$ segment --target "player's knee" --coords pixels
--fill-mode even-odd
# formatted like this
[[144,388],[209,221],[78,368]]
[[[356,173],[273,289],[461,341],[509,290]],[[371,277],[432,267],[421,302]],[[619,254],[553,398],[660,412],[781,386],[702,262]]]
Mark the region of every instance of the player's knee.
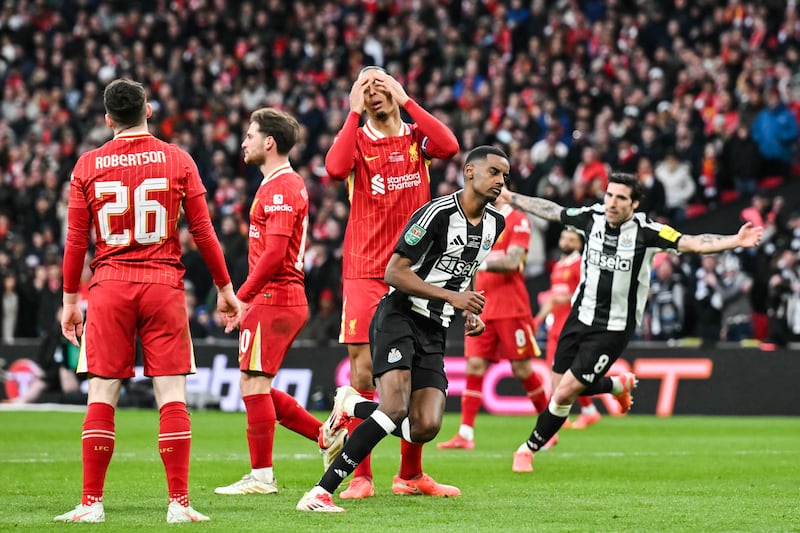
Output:
[[528,362],[527,366],[519,365],[512,365],[512,371],[516,379],[523,381],[527,379],[532,373],[532,369],[530,368],[530,364],[529,360],[525,360]]
[[407,406],[399,405],[386,405],[383,401],[380,406],[380,410],[388,416],[394,423],[399,425],[404,419],[408,417],[408,410]]
[[411,433],[412,441],[416,443],[426,443],[432,441],[438,434],[442,425],[434,422],[428,422],[421,424],[411,424]]

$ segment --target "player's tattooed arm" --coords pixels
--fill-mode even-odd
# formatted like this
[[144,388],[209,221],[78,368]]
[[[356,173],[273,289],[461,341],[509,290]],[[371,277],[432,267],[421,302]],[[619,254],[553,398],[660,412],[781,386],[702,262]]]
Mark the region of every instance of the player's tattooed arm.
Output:
[[749,221],[742,226],[737,234],[733,235],[706,234],[692,235],[682,235],[678,244],[678,249],[680,252],[713,253],[724,251],[739,247],[753,247],[759,245],[763,232],[763,227],[754,227]]
[[564,208],[552,201],[541,198],[528,196],[517,193],[509,193],[508,200],[511,205],[516,208],[544,219],[550,221],[557,222],[561,221],[560,216]]
[[521,270],[524,266],[524,262],[526,250],[522,247],[517,245],[510,245],[505,254],[497,256],[490,255],[482,265],[480,269],[492,272],[512,272]]

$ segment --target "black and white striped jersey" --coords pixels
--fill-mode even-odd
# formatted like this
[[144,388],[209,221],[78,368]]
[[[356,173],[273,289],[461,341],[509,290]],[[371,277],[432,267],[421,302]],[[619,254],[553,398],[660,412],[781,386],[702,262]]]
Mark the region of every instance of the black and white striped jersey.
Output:
[[669,226],[651,221],[642,213],[635,213],[632,218],[615,229],[607,224],[602,203],[586,207],[564,209],[561,216],[562,222],[582,234],[586,243],[583,253],[580,283],[572,298],[572,315],[585,325],[610,331],[624,331],[632,333],[641,320],[646,305],[651,278],[653,258],[657,252],[666,250],[677,253],[677,246],[681,233]]
[[[482,221],[477,226],[469,223],[458,201],[461,190],[453,194],[435,199],[413,213],[399,239],[394,251],[412,260],[412,270],[426,283],[455,291],[463,291],[467,289],[480,264],[484,261],[505,226],[504,216],[491,205],[487,205]],[[445,327],[449,326],[455,311],[452,305],[442,300],[434,300],[403,294],[409,301],[412,311],[436,321]],[[395,297],[400,293],[392,287],[389,294]]]

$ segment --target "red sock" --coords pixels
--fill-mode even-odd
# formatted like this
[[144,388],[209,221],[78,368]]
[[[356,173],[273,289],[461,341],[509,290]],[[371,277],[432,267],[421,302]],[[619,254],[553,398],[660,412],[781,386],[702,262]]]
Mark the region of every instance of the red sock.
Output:
[[113,454],[115,441],[114,408],[108,403],[93,402],[88,405],[83,425],[82,438],[83,487],[82,504],[87,505],[102,501],[105,477]]
[[164,404],[160,409],[160,419],[158,444],[159,452],[165,468],[170,502],[176,501],[184,506],[189,506],[188,489],[189,466],[191,443],[191,425],[189,415],[185,403],[176,401]]
[[461,409],[462,411],[461,424],[468,426],[473,427],[476,416],[482,404],[482,390],[483,376],[467,375],[466,380],[466,387],[462,394],[461,400]]
[[410,479],[414,479],[422,475],[422,452],[423,444],[419,443],[411,443],[401,438],[401,456],[399,477],[406,480]]
[[591,396],[579,396],[578,398],[581,408],[587,407],[592,404],[593,400]]
[[272,467],[272,459],[276,418],[275,408],[270,394],[258,394],[242,397],[246,407],[247,421],[247,438],[250,452],[251,466],[254,469]]
[[272,389],[270,395],[271,395],[278,422],[285,427],[317,443],[319,431],[322,423],[305,409],[290,395],[282,391],[276,389]]
[[533,372],[521,383],[527,392],[528,396],[538,413],[544,412],[548,405],[548,399],[544,387],[542,378],[535,372]]
[[[373,476],[371,466],[371,453],[361,461],[355,469],[353,473],[353,478],[363,476],[372,479]],[[362,422],[362,419],[354,418],[350,418],[347,428],[348,428],[348,435],[352,435],[353,430]],[[374,398],[374,391],[358,390],[359,394],[366,399],[372,401]]]

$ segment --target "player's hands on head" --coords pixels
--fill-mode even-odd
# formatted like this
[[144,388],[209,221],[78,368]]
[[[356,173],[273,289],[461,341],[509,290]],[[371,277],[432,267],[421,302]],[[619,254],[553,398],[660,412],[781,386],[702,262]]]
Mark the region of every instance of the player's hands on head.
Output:
[[402,86],[395,78],[388,74],[378,71],[374,75],[374,84],[380,89],[382,89],[389,93],[394,101],[397,102],[400,107],[402,107],[408,102],[409,97],[405,90]]
[[453,307],[467,311],[468,313],[479,314],[482,312],[485,302],[485,298],[483,295],[483,291],[478,292],[474,291],[466,291],[462,292],[454,292],[449,302]]
[[76,347],[80,347],[80,339],[83,334],[83,316],[79,308],[77,303],[64,303],[61,316],[61,323],[62,335],[72,344]]
[[350,92],[349,98],[350,110],[359,114],[363,113],[366,107],[365,100],[365,94],[369,86],[373,81],[373,76],[369,73],[367,73],[360,77],[354,82]]
[[486,326],[484,322],[476,315],[472,313],[466,312],[465,332],[466,336],[475,336],[479,335],[484,332]]

